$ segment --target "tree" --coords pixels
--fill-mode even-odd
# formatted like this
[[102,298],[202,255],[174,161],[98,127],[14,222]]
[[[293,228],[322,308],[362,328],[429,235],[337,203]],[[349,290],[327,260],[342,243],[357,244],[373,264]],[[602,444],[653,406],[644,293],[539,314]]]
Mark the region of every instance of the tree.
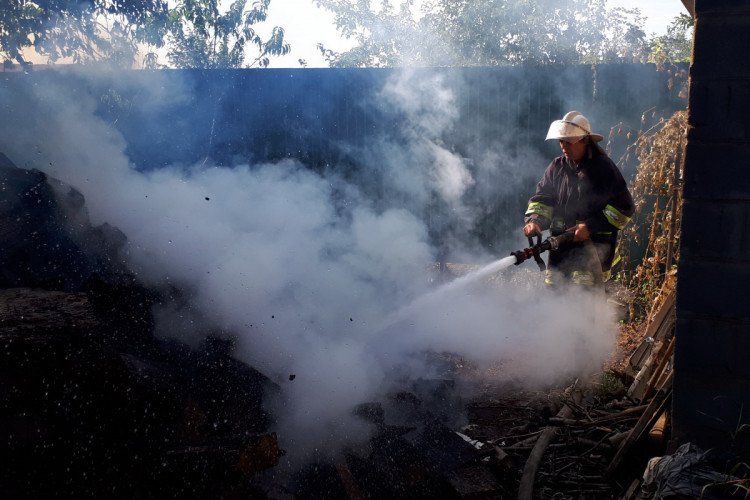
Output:
[[[179,67],[199,67],[203,68],[238,67],[245,65],[245,48],[248,43],[256,47],[257,52],[247,66],[268,66],[270,56],[287,54],[290,50],[282,28],[274,27],[268,37],[263,38],[254,30],[257,24],[265,21],[270,0],[254,0],[248,9],[248,0],[235,0],[226,13],[219,13],[219,0],[181,0],[171,10],[165,0],[0,0],[0,54],[6,61],[26,63],[23,52],[30,49],[52,62],[71,57],[74,62],[103,61],[122,67],[131,66],[142,47],[157,49],[169,42],[168,56],[171,63]],[[152,49],[144,58],[144,67],[159,67],[156,53]]]
[[234,0],[228,11],[222,14],[219,10],[218,0],[182,0],[170,13],[168,59],[174,66],[184,68],[237,68],[245,65],[245,48],[248,43],[256,47],[257,53],[247,66],[267,67],[269,63],[269,56],[288,54],[291,46],[284,40],[284,30],[280,27],[274,27],[269,37],[264,40],[256,31],[255,26],[266,19],[270,0],[255,0],[249,9],[246,0]]
[[637,9],[614,8],[606,9],[606,0],[600,0],[596,2],[579,1],[579,7],[585,10],[588,14],[579,30],[586,35],[581,38],[589,43],[578,47],[578,60],[572,62],[590,63],[645,62],[648,55],[649,45],[644,28],[645,19]]
[[122,64],[132,61],[137,51],[137,43],[142,42],[157,46],[161,46],[168,15],[167,1],[158,0],[83,0],[79,1],[53,0],[0,0],[0,53],[7,61],[26,62],[22,51],[30,49],[54,62],[62,58],[70,57],[77,62],[92,60],[108,60]]
[[678,14],[668,27],[665,35],[656,37],[652,40],[652,44],[649,61],[661,65],[668,62],[675,63],[686,62],[690,62],[692,54],[693,20],[690,15],[684,14]]
[[440,66],[491,66],[524,63],[548,64],[588,62],[632,61],[646,58],[648,46],[643,26],[644,20],[637,9],[606,8],[606,0],[491,0],[480,2],[473,0],[428,0],[423,6],[418,21],[412,13],[413,1],[405,0],[397,10],[389,0],[383,0],[377,9],[372,7],[369,0],[317,0],[317,4],[334,13],[337,26],[344,36],[355,39],[359,44],[349,51],[338,54],[321,47],[324,56],[335,66],[391,66],[406,62],[417,65]]
[[345,53],[335,53],[319,43],[318,48],[331,66],[385,67],[398,65],[404,57],[411,58],[414,63],[419,64],[423,58],[421,54],[425,47],[420,36],[418,23],[414,20],[412,11],[414,0],[404,0],[398,9],[388,0],[383,0],[377,8],[372,8],[369,0],[319,0],[315,3],[333,12],[336,26],[344,37],[356,39],[358,45]]

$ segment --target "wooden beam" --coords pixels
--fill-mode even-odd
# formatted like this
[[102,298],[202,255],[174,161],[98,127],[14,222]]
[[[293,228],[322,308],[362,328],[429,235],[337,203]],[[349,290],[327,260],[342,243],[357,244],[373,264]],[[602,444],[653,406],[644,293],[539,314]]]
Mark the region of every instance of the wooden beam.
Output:
[[682,0],[682,2],[689,14],[695,19],[695,0]]

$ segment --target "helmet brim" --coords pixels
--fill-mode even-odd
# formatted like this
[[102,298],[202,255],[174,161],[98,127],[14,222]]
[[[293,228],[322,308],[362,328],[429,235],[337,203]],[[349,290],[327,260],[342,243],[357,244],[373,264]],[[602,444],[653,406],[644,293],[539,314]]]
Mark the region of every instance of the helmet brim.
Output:
[[550,126],[545,140],[576,140],[588,136],[596,142],[603,141],[603,135],[592,133],[588,133],[582,128],[573,123],[561,120],[555,120]]

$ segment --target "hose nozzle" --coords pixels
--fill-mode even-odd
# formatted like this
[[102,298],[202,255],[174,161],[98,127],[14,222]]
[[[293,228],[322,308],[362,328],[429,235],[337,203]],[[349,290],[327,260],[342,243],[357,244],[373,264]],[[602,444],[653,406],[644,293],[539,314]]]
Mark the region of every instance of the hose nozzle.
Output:
[[529,241],[530,247],[510,253],[516,258],[515,265],[519,265],[526,260],[533,257],[539,266],[541,270],[545,270],[546,266],[541,258],[540,254],[550,250],[558,250],[561,246],[573,241],[574,231],[567,231],[557,236],[552,236],[541,242],[541,235],[537,234],[537,241],[536,245],[530,236]]

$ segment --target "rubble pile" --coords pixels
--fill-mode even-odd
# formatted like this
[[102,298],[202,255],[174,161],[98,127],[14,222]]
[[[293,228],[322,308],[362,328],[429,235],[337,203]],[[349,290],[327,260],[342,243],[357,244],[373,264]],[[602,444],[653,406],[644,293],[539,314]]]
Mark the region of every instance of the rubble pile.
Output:
[[41,171],[18,168],[0,151],[0,249],[0,287],[35,287],[54,290],[79,291],[92,275],[126,274],[125,268],[115,255],[125,240],[125,236],[117,229],[107,224],[96,227],[90,226],[82,194],[72,187],[48,176]]
[[89,225],[81,194],[38,171],[17,169],[6,157],[0,154],[0,182],[5,195],[0,202],[0,258],[2,262],[0,278],[0,418],[2,467],[0,490],[6,498],[62,496],[83,497],[225,496],[229,494],[256,495],[249,478],[278,463],[281,454],[275,434],[269,431],[271,420],[262,407],[263,397],[279,388],[261,373],[231,357],[231,340],[210,334],[197,350],[174,341],[155,338],[151,306],[166,299],[160,292],[146,288],[125,271],[116,254],[125,237],[113,227]]

